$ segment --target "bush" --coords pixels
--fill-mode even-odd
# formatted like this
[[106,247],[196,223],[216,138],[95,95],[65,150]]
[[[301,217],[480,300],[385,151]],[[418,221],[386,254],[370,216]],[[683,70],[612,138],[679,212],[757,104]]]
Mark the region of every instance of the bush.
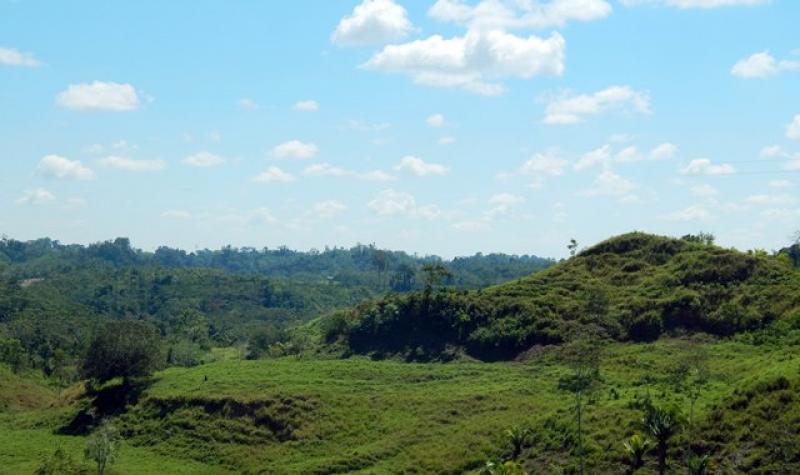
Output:
[[119,377],[123,378],[127,382],[133,378],[147,376],[162,365],[164,360],[162,353],[160,336],[153,326],[145,322],[128,320],[108,323],[96,334],[92,341],[83,365],[83,372],[86,377],[103,382]]

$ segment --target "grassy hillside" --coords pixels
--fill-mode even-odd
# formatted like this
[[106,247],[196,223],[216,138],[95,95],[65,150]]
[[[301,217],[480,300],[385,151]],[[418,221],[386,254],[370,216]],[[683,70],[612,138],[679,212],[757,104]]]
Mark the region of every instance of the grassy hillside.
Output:
[[[122,459],[114,467],[114,473],[152,473],[155,466],[173,473],[269,473],[273,474],[392,473],[460,473],[478,470],[486,460],[507,456],[510,449],[503,432],[516,424],[533,428],[532,444],[522,452],[521,463],[533,473],[574,473],[577,461],[572,395],[559,389],[559,380],[570,372],[549,348],[527,363],[479,363],[421,364],[359,359],[321,361],[290,358],[255,361],[225,361],[188,369],[175,367],[159,373],[134,403],[112,419],[126,437]],[[687,423],[670,444],[671,471],[683,474],[685,453],[692,446],[711,454],[714,466],[729,473],[774,473],[778,465],[788,474],[799,468],[797,421],[800,411],[796,390],[800,381],[800,339],[797,331],[786,327],[718,343],[687,340],[664,340],[645,344],[613,343],[606,348],[600,366],[601,383],[589,398],[585,411],[587,465],[590,473],[623,473],[623,439],[642,430],[641,402],[649,397],[661,404],[676,404],[688,418],[691,390],[679,381],[679,369],[690,353],[704,354],[704,381],[691,387],[699,392],[692,427]],[[55,434],[92,402],[87,399],[61,407],[7,410],[0,415],[0,473],[28,473],[59,444],[80,461],[83,437]],[[655,457],[649,453],[642,474],[653,470]],[[773,416],[781,418],[780,429],[769,425]]]
[[446,359],[463,352],[483,360],[510,359],[533,346],[562,343],[580,332],[620,341],[652,341],[667,333],[699,331],[722,336],[758,328],[797,312],[800,305],[800,277],[785,257],[720,248],[693,238],[676,239],[637,233],[631,233],[607,240],[549,269],[515,281],[482,290],[466,292],[430,289],[416,294],[393,296],[361,304],[353,310],[338,313],[323,324],[328,342],[342,342],[349,351],[381,357],[399,355],[411,360]]

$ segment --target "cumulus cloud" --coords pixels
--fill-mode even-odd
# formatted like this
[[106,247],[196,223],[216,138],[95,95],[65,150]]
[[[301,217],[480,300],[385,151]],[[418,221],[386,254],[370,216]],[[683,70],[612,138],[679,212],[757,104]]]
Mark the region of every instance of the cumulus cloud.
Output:
[[295,177],[289,173],[285,172],[279,168],[274,166],[271,166],[266,170],[253,178],[253,181],[259,183],[269,183],[276,182],[289,183],[295,181]]
[[567,92],[551,98],[547,102],[543,123],[548,124],[568,125],[583,122],[589,117],[610,111],[617,110],[646,114],[651,113],[649,97],[647,93],[635,90],[628,86],[613,86],[591,94],[583,94],[577,95]]
[[60,106],[68,109],[85,111],[94,110],[117,111],[130,111],[138,109],[140,105],[140,99],[135,88],[131,85],[111,82],[93,81],[95,82],[69,85],[67,89],[56,96],[56,103]]
[[408,17],[405,8],[391,0],[365,0],[356,6],[351,14],[342,18],[331,36],[331,41],[335,44],[341,46],[362,46],[388,43],[402,39],[412,31],[413,27]]
[[116,156],[110,156],[99,160],[102,165],[110,168],[114,168],[127,171],[140,172],[162,171],[166,166],[166,162],[162,160],[139,160]]
[[492,207],[486,215],[493,218],[495,215],[507,213],[511,208],[525,201],[523,197],[509,193],[500,193],[489,197],[488,204]]
[[565,39],[558,33],[554,32],[547,39],[535,36],[523,37],[499,30],[468,30],[464,36],[447,38],[438,35],[402,44],[389,45],[369,59],[362,67],[385,72],[409,75],[415,84],[440,87],[455,87],[483,95],[498,95],[504,93],[505,87],[497,81],[507,78],[529,79],[541,75],[561,75],[564,69]]
[[346,205],[336,200],[327,200],[315,203],[309,211],[310,216],[318,218],[331,218],[343,212],[347,209]]
[[418,206],[413,195],[405,192],[399,192],[392,189],[388,189],[382,191],[372,200],[367,203],[367,207],[376,214],[380,216],[403,216],[420,218],[428,220],[432,220],[437,218],[441,215],[441,211],[437,206],[433,205]]
[[327,163],[318,163],[307,166],[303,171],[303,174],[309,176],[322,176],[345,177],[352,177],[369,181],[388,181],[395,180],[395,177],[381,170],[376,170],[365,172],[357,172],[339,167],[333,166]]
[[30,67],[40,66],[41,62],[38,60],[30,53],[21,52],[15,49],[11,48],[0,47],[0,65]]
[[272,156],[279,159],[306,159],[314,157],[319,151],[318,147],[312,143],[307,143],[297,140],[290,140],[290,141],[277,145],[272,150]]
[[445,124],[445,117],[441,114],[437,113],[430,116],[425,120],[428,126],[436,128],[441,127]]
[[50,203],[55,200],[55,195],[43,188],[38,188],[31,190],[26,190],[21,197],[14,201],[18,205],[42,205]]
[[610,170],[605,170],[596,177],[591,187],[582,193],[586,196],[607,196],[626,197],[631,198],[628,196],[637,186],[630,181],[616,174]]
[[684,175],[707,175],[711,176],[718,175],[727,175],[735,173],[735,168],[729,164],[714,164],[710,159],[704,158],[692,160],[688,165],[680,170],[680,173]]
[[444,136],[438,139],[437,143],[440,145],[448,145],[452,144],[456,142],[455,138],[451,136]]
[[174,209],[166,210],[161,213],[161,217],[166,219],[185,220],[191,219],[194,216],[189,212],[184,210]]
[[483,0],[471,5],[462,0],[438,0],[428,11],[429,16],[440,21],[457,23],[473,29],[536,29],[562,27],[569,21],[591,21],[604,18],[611,14],[613,7],[605,0],[552,0],[546,3],[523,1],[495,0]]
[[255,110],[259,108],[260,107],[258,103],[252,99],[248,98],[242,98],[237,101],[238,106],[243,109],[250,110]]
[[298,111],[309,112],[316,111],[319,109],[319,105],[317,101],[308,99],[310,100],[305,100],[299,101],[294,104],[293,108]]
[[533,188],[540,188],[543,184],[546,177],[558,176],[562,175],[567,164],[567,160],[561,157],[559,151],[554,149],[541,153],[535,153],[532,157],[522,164],[517,173],[524,176],[531,177],[533,181],[530,185]]
[[78,160],[70,160],[61,156],[51,154],[46,156],[41,159],[37,167],[37,173],[44,176],[49,176],[62,179],[90,180],[95,178],[94,172],[89,168],[85,166]]
[[196,167],[205,168],[217,166],[225,163],[226,159],[218,155],[206,151],[202,151],[189,156],[183,159],[183,163]]
[[785,71],[791,71],[800,70],[800,61],[780,60],[776,60],[767,50],[754,54],[735,63],[731,70],[731,74],[735,76],[747,79],[751,79],[755,78],[762,79],[773,76]]
[[794,116],[792,121],[787,125],[786,130],[786,135],[789,139],[800,140],[800,113]]
[[647,160],[664,160],[672,158],[677,154],[678,147],[671,143],[663,143],[656,146],[647,153],[641,153],[636,146],[631,146],[625,147],[618,152],[614,153],[614,147],[610,144],[605,144],[598,148],[583,154],[574,165],[574,169],[580,171],[598,165],[608,166],[612,163],[620,163],[633,162]]
[[395,166],[395,170],[402,171],[407,171],[417,176],[426,176],[435,175],[440,176],[445,175],[449,172],[449,168],[441,164],[429,163],[415,156],[405,156],[400,160],[399,164]]
[[632,6],[648,4],[669,6],[681,9],[709,9],[721,7],[738,6],[755,6],[769,3],[772,0],[621,0],[624,5],[628,6]]
[[698,205],[692,205],[682,209],[666,214],[662,216],[663,219],[671,221],[702,221],[706,220],[710,217],[710,213],[704,206]]

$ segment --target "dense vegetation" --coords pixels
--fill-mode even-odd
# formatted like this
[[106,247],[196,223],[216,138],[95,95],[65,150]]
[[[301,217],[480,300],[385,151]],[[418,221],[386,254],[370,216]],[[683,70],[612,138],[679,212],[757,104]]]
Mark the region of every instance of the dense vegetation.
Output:
[[463,353],[485,360],[510,359],[536,345],[560,344],[587,332],[595,337],[624,341],[652,341],[667,333],[698,331],[720,336],[756,329],[800,311],[800,277],[785,257],[720,248],[693,236],[677,239],[633,233],[610,239],[581,252],[575,257],[539,273],[490,288],[474,291],[429,288],[419,293],[386,296],[382,299],[367,301],[350,310],[339,312],[323,322],[326,340],[344,344],[348,351],[382,357],[397,355],[413,360],[448,359]]
[[68,257],[5,260],[0,298],[0,473],[179,473],[204,474],[465,473],[475,475],[562,473],[718,473],[787,474],[800,472],[800,279],[790,253],[739,252],[714,246],[707,234],[675,239],[632,232],[581,251],[572,243],[573,258],[533,275],[483,289],[454,288],[455,264],[420,260],[413,292],[391,293],[298,275],[280,277],[141,261],[124,264],[93,257],[79,265]]
[[306,252],[225,248],[218,251],[205,250],[191,253],[163,247],[151,254],[131,247],[127,238],[84,246],[63,244],[46,238],[27,242],[6,239],[0,240],[0,360],[17,369],[31,366],[67,382],[77,380],[79,360],[87,350],[90,339],[108,320],[131,319],[147,321],[157,328],[167,345],[167,363],[190,366],[208,360],[210,347],[250,344],[254,357],[273,344],[282,342],[284,351],[300,352],[306,341],[290,337],[286,329],[334,309],[352,306],[364,299],[390,291],[405,292],[422,286],[425,265],[447,265],[449,287],[475,287],[524,275],[550,265],[551,261],[531,256],[481,255],[444,262],[436,257],[417,258],[401,252],[384,251],[371,246]]

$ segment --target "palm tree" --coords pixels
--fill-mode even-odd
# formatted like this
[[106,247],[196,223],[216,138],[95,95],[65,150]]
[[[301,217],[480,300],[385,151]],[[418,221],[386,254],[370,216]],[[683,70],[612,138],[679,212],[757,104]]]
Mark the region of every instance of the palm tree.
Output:
[[709,471],[710,459],[709,455],[695,456],[697,455],[692,455],[687,459],[687,463],[689,475],[706,475]]
[[666,470],[666,461],[668,442],[680,429],[681,425],[681,418],[678,410],[673,407],[666,408],[648,404],[643,422],[650,435],[655,438],[657,442],[658,460],[658,469],[660,475],[664,475]]
[[634,473],[638,469],[642,467],[644,463],[643,460],[644,455],[653,447],[653,443],[650,439],[639,434],[633,434],[627,441],[623,442],[624,451],[628,459],[628,463],[630,466],[630,473]]
[[512,448],[511,456],[511,460],[517,460],[521,454],[523,449],[530,443],[530,439],[532,435],[532,429],[525,427],[515,426],[506,430],[505,434]]

